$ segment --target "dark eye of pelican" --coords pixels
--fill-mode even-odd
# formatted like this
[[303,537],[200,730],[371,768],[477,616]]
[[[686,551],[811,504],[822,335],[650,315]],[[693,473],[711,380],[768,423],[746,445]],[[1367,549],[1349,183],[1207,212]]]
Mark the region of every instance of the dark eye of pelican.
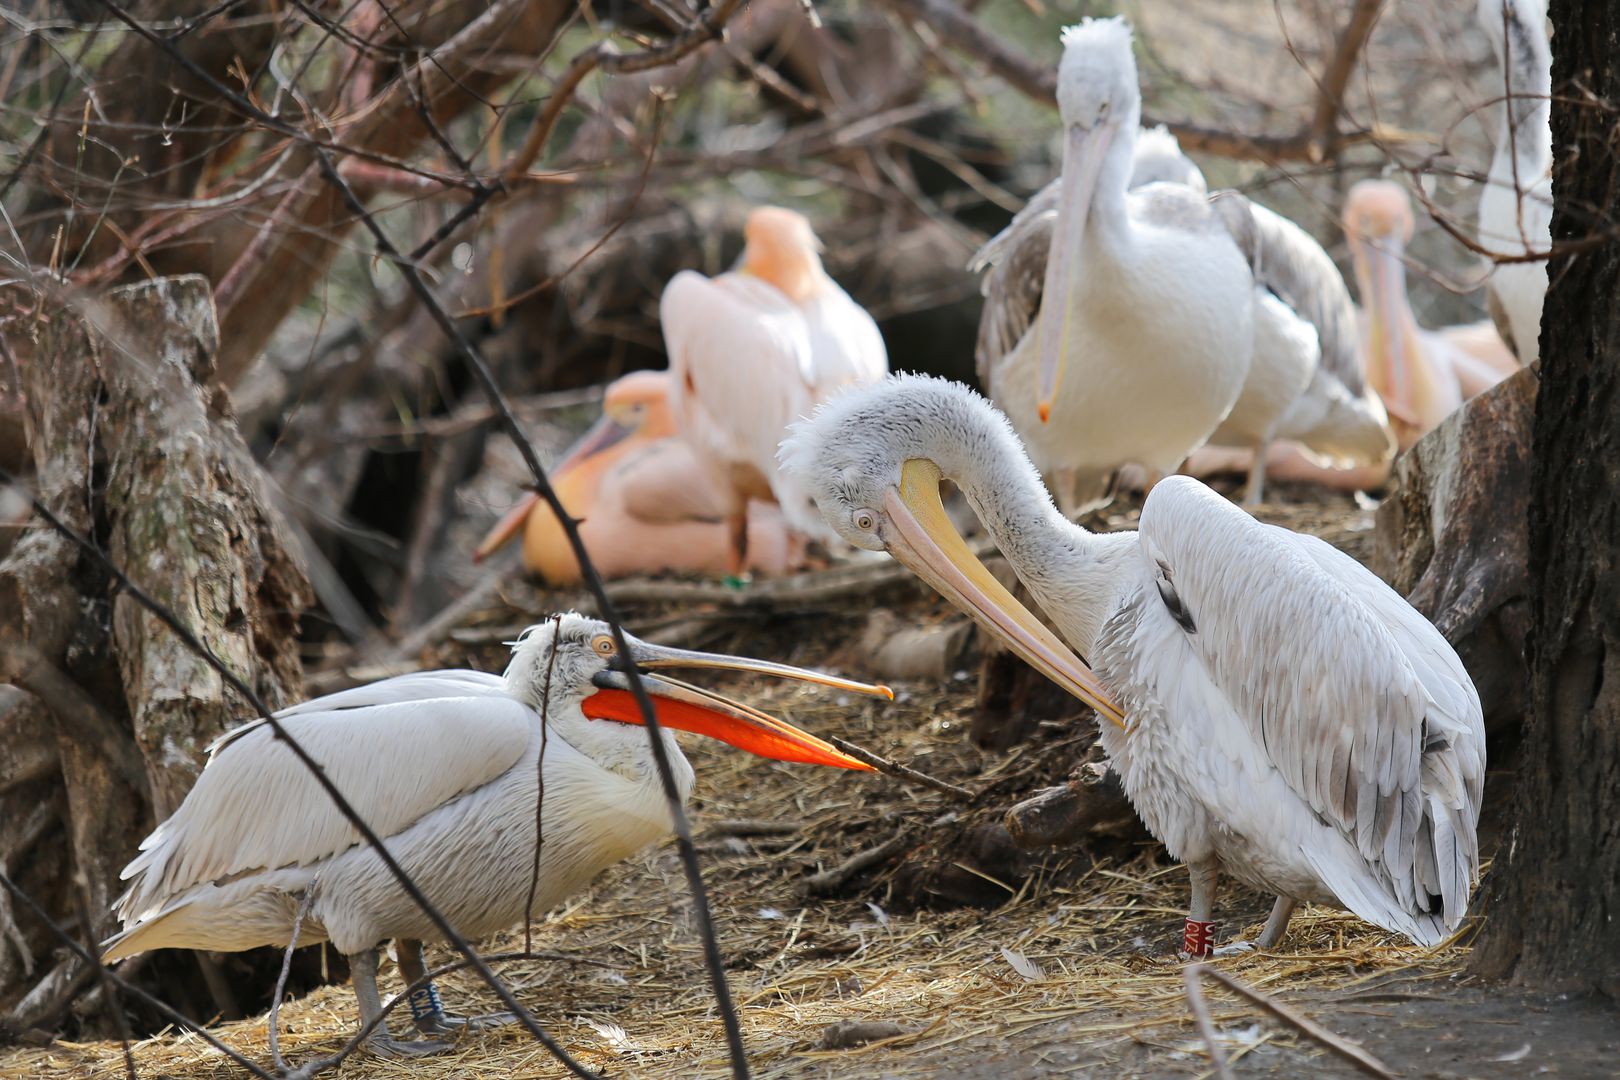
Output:
[[875,516],[869,511],[862,510],[856,513],[853,519],[853,522],[856,528],[862,531],[869,531],[873,529],[875,525]]
[[605,657],[610,657],[616,654],[617,650],[616,644],[611,636],[607,634],[599,634],[592,639],[591,646],[598,655]]

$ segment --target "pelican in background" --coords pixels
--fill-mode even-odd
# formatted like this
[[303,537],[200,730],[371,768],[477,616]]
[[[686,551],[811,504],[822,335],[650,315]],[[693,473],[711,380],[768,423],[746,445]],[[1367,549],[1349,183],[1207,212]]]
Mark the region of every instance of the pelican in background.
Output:
[[[1504,99],[1499,110],[1493,158],[1479,208],[1479,239],[1482,246],[1499,255],[1510,256],[1547,251],[1551,245],[1550,227],[1552,211],[1551,173],[1553,160],[1550,124],[1551,58],[1545,27],[1545,6],[1540,0],[1479,0],[1477,18],[1491,41],[1501,70],[1501,80],[1495,84]],[[1538,360],[1542,308],[1548,283],[1546,263],[1542,261],[1496,264],[1486,284],[1491,314],[1503,339],[1526,367]]]
[[[972,262],[973,269],[988,269],[977,359],[981,380],[1009,415],[1071,516],[1094,500],[1104,485],[1094,462],[1117,446],[1167,432],[1166,409],[1184,408],[1172,461],[1167,438],[1158,462],[1125,456],[1160,473],[1173,469],[1205,440],[1255,449],[1246,501],[1256,505],[1264,495],[1265,449],[1276,438],[1291,438],[1340,466],[1378,465],[1394,454],[1383,408],[1364,385],[1357,356],[1353,306],[1337,268],[1311,237],[1291,222],[1229,191],[1206,203],[1204,177],[1162,126],[1118,141],[1108,153],[1131,160],[1130,191],[1104,193],[1117,162],[1100,166],[1095,223],[1063,206],[1063,192],[1084,179],[1066,153],[1063,177],[1043,190]],[[1140,108],[1128,28],[1121,20],[1088,21],[1066,32],[1059,91],[1069,78],[1078,86],[1063,114],[1071,136],[1076,117],[1120,107],[1134,120]],[[1064,422],[1043,423],[1035,390],[1038,364],[1088,349],[1114,350],[1091,361],[1099,376],[1087,390],[1070,389],[1070,395],[1133,394],[1143,402],[1131,423],[1119,406],[1076,396]],[[1071,300],[1068,311],[1043,299],[1062,295],[1053,244],[1078,227],[1091,273],[1135,278],[1119,288],[1070,280],[1067,287],[1101,295],[1102,301]],[[1249,304],[1233,299],[1231,311],[1203,306],[1179,328],[1158,323],[1229,283],[1210,279],[1231,272],[1248,285]],[[1102,104],[1091,104],[1081,77],[1128,68]],[[1178,332],[1179,352],[1169,359],[1151,353],[1148,332]],[[1214,380],[1235,373],[1239,391],[1192,400]],[[1061,318],[1087,321],[1065,342],[1041,328]],[[1189,232],[1200,224],[1203,244],[1169,245],[1159,233]],[[1187,385],[1172,369],[1180,360],[1206,382]],[[1190,419],[1195,412],[1209,422],[1194,439]],[[1235,248],[1246,266],[1216,257]],[[1253,325],[1246,344],[1242,342],[1245,308]],[[1136,289],[1136,299],[1117,301],[1120,289]],[[1147,323],[1147,332],[1128,322],[1127,314]]]
[[[641,371],[629,373],[607,386],[600,420],[572,447],[551,473],[552,486],[568,512],[580,520],[579,531],[598,571],[606,578],[664,571],[719,573],[728,568],[727,502],[675,428],[668,401],[668,372]],[[582,575],[561,524],[537,494],[530,493],[499,521],[475,551],[474,561],[481,561],[523,531],[523,565],[553,586],[577,582]],[[747,568],[773,577],[800,567],[803,543],[790,533],[776,508],[759,503],[749,509]]]
[[[1192,895],[1183,951],[1196,957],[1212,951],[1214,897],[1220,872],[1278,897],[1257,946],[1276,945],[1298,901],[1336,904],[1422,945],[1438,944],[1463,918],[1479,865],[1476,831],[1485,766],[1483,721],[1478,694],[1454,651],[1435,628],[1366,568],[1317,538],[1260,523],[1192,478],[1168,477],[1149,492],[1137,531],[1096,535],[1068,521],[1051,502],[1008,421],[980,397],[945,380],[904,375],[836,398],[794,429],[782,447],[783,464],[809,488],[830,525],[856,547],[887,551],[1052,680],[1100,712],[1100,739],[1144,823],[1191,872]],[[1055,634],[1019,603],[971,553],[940,505],[943,479],[959,487],[1021,581],[1059,629]]]
[[1410,306],[1405,279],[1404,252],[1416,226],[1406,190],[1387,180],[1364,180],[1352,187],[1343,209],[1343,226],[1351,251],[1364,311],[1364,361],[1368,380],[1382,398],[1394,425],[1400,448],[1405,450],[1467,400],[1517,371],[1519,363],[1490,327],[1462,326],[1434,332],[1420,327]]
[[693,271],[681,271],[666,286],[659,308],[672,378],[671,402],[679,429],[722,492],[729,531],[728,573],[739,576],[745,568],[748,548],[747,507],[751,501],[775,501],[792,527],[814,535],[829,536],[802,489],[779,473],[774,454],[787,426],[843,386],[881,379],[889,367],[883,339],[873,319],[825,273],[818,253],[820,244],[805,217],[783,208],[761,207],[748,216],[741,267],[711,280]]
[[1117,19],[1086,19],[1064,31],[1057,94],[1063,127],[1062,174],[974,259],[974,266],[989,266],[977,357],[981,380],[1012,419],[1041,469],[1053,476],[1066,510],[1077,511],[1106,491],[1108,474],[1131,462],[1161,474],[1172,471],[1219,426],[1242,390],[1252,344],[1252,291],[1245,257],[1204,195],[1181,184],[1155,183],[1130,191],[1139,126],[1140,94],[1128,23]]
[[[484,937],[522,921],[533,889],[532,911],[542,913],[587,885],[597,874],[671,832],[669,810],[619,653],[606,623],[569,612],[528,629],[515,644],[505,675],[451,669],[399,676],[312,700],[276,714],[288,731],[314,757],[433,904],[468,937]],[[298,940],[329,941],[349,958],[363,1026],[382,1012],[376,981],[379,944],[399,939],[402,971],[412,982],[422,977],[421,941],[436,936],[435,928],[291,751],[262,719],[230,731],[210,747],[208,763],[180,807],[141,844],[141,853],[121,873],[130,886],[115,905],[125,929],[107,943],[106,962],[162,947],[231,951],[289,942],[301,897],[314,890]],[[667,668],[708,668],[760,673],[893,698],[889,690],[773,663],[658,647],[626,637],[663,726],[716,738],[762,757],[861,770],[870,768],[800,729],[699,687],[655,674]],[[439,1034],[470,1023],[440,1010],[436,994],[418,991],[411,1001],[418,1029]],[[380,1021],[368,1041],[374,1051],[395,1056],[435,1052],[448,1043],[398,1041]],[[695,773],[667,730],[661,734],[682,802],[691,794]],[[543,826],[536,825],[539,772],[543,771]],[[537,878],[533,877],[537,826],[544,830]]]

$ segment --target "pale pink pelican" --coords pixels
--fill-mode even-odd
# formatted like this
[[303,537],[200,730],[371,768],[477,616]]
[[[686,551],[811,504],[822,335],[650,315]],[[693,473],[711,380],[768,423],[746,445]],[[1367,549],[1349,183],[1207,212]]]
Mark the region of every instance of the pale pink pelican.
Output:
[[882,337],[873,319],[825,273],[819,255],[819,242],[805,217],[787,209],[766,206],[750,213],[745,230],[746,244],[740,268],[711,279],[692,271],[678,272],[665,289],[659,306],[672,379],[671,400],[679,430],[724,494],[730,539],[727,570],[734,575],[743,571],[748,546],[747,507],[752,500],[775,501],[792,527],[816,534],[826,533],[802,489],[781,475],[773,456],[787,426],[841,387],[882,378],[889,364]]
[[[724,519],[730,505],[686,442],[676,432],[668,400],[668,372],[642,371],[627,374],[606,388],[601,419],[573,446],[550,475],[553,488],[569,513],[580,520],[580,535],[599,573],[608,578],[668,571],[720,574],[729,568],[729,534]],[[523,565],[552,585],[576,583],[582,576],[563,528],[538,495],[529,494],[498,522],[474,553],[479,561],[523,531]],[[803,541],[790,533],[775,506],[757,503],[748,510],[747,569],[773,577],[800,567],[803,557]]]
[[1401,186],[1384,180],[1365,180],[1352,187],[1343,209],[1344,230],[1350,247],[1363,305],[1364,362],[1368,381],[1383,398],[1403,451],[1467,400],[1518,370],[1518,361],[1491,330],[1487,336],[1475,325],[1430,332],[1420,327],[1411,308],[1406,289],[1404,253],[1415,227],[1409,196]]
[[[1170,477],[1149,492],[1137,531],[1094,535],[1056,510],[1007,419],[966,387],[927,377],[901,376],[836,397],[784,441],[782,461],[808,487],[829,524],[853,546],[888,552],[1052,680],[1099,711],[1101,741],[1144,823],[1191,872],[1192,896],[1183,945],[1190,955],[1211,951],[1214,895],[1221,872],[1278,897],[1257,946],[1276,945],[1298,901],[1334,904],[1425,946],[1440,943],[1463,919],[1479,866],[1476,832],[1485,768],[1484,722],[1477,693],[1455,652],[1435,628],[1374,574],[1319,539],[1261,523],[1190,477]],[[1025,609],[973,555],[940,504],[943,479],[960,490],[1058,633]]]
[[[400,676],[315,699],[276,714],[291,735],[310,752],[434,905],[468,938],[485,937],[548,910],[586,886],[597,874],[671,832],[670,810],[608,625],[570,612],[532,627],[520,637],[504,675],[451,669]],[[115,906],[125,929],[108,943],[106,962],[162,947],[229,951],[288,944],[305,890],[314,890],[298,934],[300,943],[328,941],[349,958],[362,1025],[379,1016],[378,947],[397,938],[402,972],[410,982],[423,977],[421,942],[437,930],[285,744],[261,719],[230,731],[209,748],[209,761],[180,807],[141,844],[141,854],[122,871],[130,886]],[[663,726],[716,738],[762,757],[862,770],[870,768],[807,732],[716,694],[655,673],[668,668],[716,668],[765,674],[893,698],[888,689],[767,662],[665,648],[627,639]],[[442,1034],[470,1021],[446,1014],[426,989],[410,1002],[418,1030]],[[395,1041],[382,1021],[368,1040],[377,1053],[404,1055],[442,1051],[449,1043]],[[662,735],[682,801],[693,791],[694,771],[669,731]],[[544,829],[538,873],[534,870],[536,828]]]
[[[1539,0],[1478,0],[1478,19],[1492,43],[1502,72],[1488,83],[1503,100],[1498,109],[1494,154],[1479,208],[1479,243],[1489,251],[1506,256],[1548,251],[1551,244],[1550,228],[1552,211],[1551,54],[1545,27],[1545,4]],[[1549,279],[1544,261],[1496,264],[1487,283],[1492,316],[1503,338],[1526,367],[1538,360],[1542,307]]]

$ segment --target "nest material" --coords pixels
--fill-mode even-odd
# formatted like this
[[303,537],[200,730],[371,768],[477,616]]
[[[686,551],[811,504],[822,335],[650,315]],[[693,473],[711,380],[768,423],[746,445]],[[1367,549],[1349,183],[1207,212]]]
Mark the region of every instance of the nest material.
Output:
[[[894,704],[828,694],[799,684],[732,683],[723,689],[816,732],[836,734],[986,795],[970,808],[889,777],[766,762],[701,739],[684,741],[700,779],[692,813],[722,947],[756,1076],[763,1078],[875,1075],[905,1079],[960,1073],[963,1060],[997,1063],[998,1077],[1053,1075],[1052,1046],[1072,1068],[1114,1067],[1127,1075],[1201,1075],[1208,1066],[1197,1045],[1175,954],[1189,892],[1185,872],[1150,844],[1098,856],[1079,847],[1033,853],[1023,881],[1000,884],[1009,901],[993,910],[900,911],[892,891],[898,868],[890,861],[856,876],[840,898],[807,897],[804,879],[910,829],[922,845],[953,832],[940,824],[996,819],[1005,806],[1066,776],[1086,741],[1084,731],[1050,731],[1006,754],[980,752],[965,740],[972,697],[960,680],[904,686]],[[498,967],[537,1019],[586,1065],[616,1076],[681,1079],[728,1075],[723,1034],[708,985],[690,901],[671,845],[666,844],[609,870],[590,890],[536,922],[533,948],[574,955],[590,963],[508,962]],[[1401,983],[1451,981],[1462,969],[1465,947],[1420,950],[1345,913],[1305,906],[1278,951],[1217,962],[1263,992],[1298,1002]],[[518,1027],[465,1035],[454,1052],[400,1063],[355,1056],[336,1075],[358,1080],[481,1076],[550,1078],[568,1075]],[[836,667],[858,635],[864,611],[838,618],[715,622],[701,645]],[[358,1022],[350,988],[330,985],[281,1008],[281,1048],[291,1066],[339,1050]],[[59,1044],[0,1057],[0,1077],[115,1077],[124,1073],[117,1043]],[[195,1036],[168,1031],[146,1039],[133,1050],[140,1075],[195,1080],[241,1075],[233,1065]],[[474,615],[474,627],[434,650],[430,663],[499,666],[500,651],[475,629],[508,625],[522,614],[504,606]],[[1222,939],[1258,934],[1269,900],[1227,883],[1218,908]],[[439,982],[448,1008],[469,1014],[499,1008],[474,975],[462,971]],[[261,1063],[270,1061],[265,1017],[217,1027],[221,1039]],[[1255,1021],[1254,1011],[1213,990],[1214,1022],[1242,1033]],[[851,1021],[871,1022],[887,1036],[824,1050],[829,1028]],[[1264,1028],[1227,1054],[1296,1044],[1292,1032]],[[899,602],[910,621],[941,617],[940,606],[921,596]],[[522,948],[522,929],[483,944],[488,953]],[[1294,528],[1315,524],[1303,507],[1287,507]],[[525,607],[546,602],[518,588],[507,594]],[[1316,518],[1344,531],[1344,508]],[[398,975],[384,969],[384,991],[398,990]],[[1333,541],[1360,539],[1353,524]],[[429,961],[453,959],[440,947]]]

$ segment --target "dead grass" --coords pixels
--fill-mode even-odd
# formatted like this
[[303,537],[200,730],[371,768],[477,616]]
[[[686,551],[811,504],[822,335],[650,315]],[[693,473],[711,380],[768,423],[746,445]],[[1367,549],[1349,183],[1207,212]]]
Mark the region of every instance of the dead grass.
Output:
[[[1049,852],[995,911],[896,912],[884,871],[859,880],[850,899],[806,899],[801,880],[909,827],[918,828],[964,808],[933,792],[877,776],[767,762],[693,739],[687,747],[701,781],[692,807],[729,973],[756,1075],[762,1078],[838,1076],[932,1077],[1004,1055],[1026,1063],[1055,1032],[1084,1047],[1083,1065],[1135,1062],[1127,1075],[1198,1075],[1202,1070],[1174,953],[1187,898],[1186,874],[1152,847]],[[659,1078],[719,1077],[727,1073],[722,1032],[707,985],[690,905],[672,849],[666,845],[608,871],[592,889],[538,923],[533,944],[597,963],[512,962],[500,966],[521,999],[584,1063],[613,1075]],[[961,678],[948,685],[904,684],[894,704],[821,695],[797,684],[732,686],[731,691],[815,731],[838,734],[971,789],[993,789],[981,814],[1064,776],[1085,744],[1083,729],[1051,730],[1007,754],[982,754],[964,739],[973,697]],[[1387,981],[1449,982],[1461,971],[1464,948],[1414,949],[1344,913],[1309,907],[1297,915],[1282,950],[1218,962],[1263,991],[1294,999],[1327,990],[1342,998]],[[467,1035],[450,1054],[404,1063],[354,1057],[336,1074],[350,1078],[555,1077],[565,1073],[518,1028]],[[842,617],[715,623],[716,647],[810,662],[846,654],[865,614],[854,609]],[[349,987],[329,986],[282,1008],[282,1050],[293,1065],[338,1050],[357,1021]],[[241,1075],[239,1070],[195,1036],[165,1032],[142,1041],[134,1050],[141,1075],[190,1080]],[[118,1045],[61,1043],[0,1061],[0,1077],[112,1077],[123,1073]],[[1266,513],[1353,546],[1367,529],[1347,506],[1282,505]],[[1212,1000],[1216,1024],[1236,1025],[1232,1055],[1293,1037],[1273,1028],[1252,1029],[1253,1013],[1217,992]],[[821,1033],[831,1024],[852,1019],[895,1021],[904,1033],[854,1049],[820,1050]],[[1223,937],[1259,932],[1265,900],[1230,886],[1223,895]],[[463,1012],[490,1011],[496,1004],[473,976],[460,972],[441,981],[448,1007]],[[269,1060],[266,1019],[262,1017],[217,1028],[220,1038],[261,1063]],[[500,648],[449,644],[431,662],[497,664]],[[741,820],[791,825],[776,835],[727,836],[724,823]],[[935,602],[918,596],[897,600],[907,620],[942,616]],[[505,606],[477,615],[475,624],[499,626],[516,615]],[[489,952],[522,948],[522,928],[486,945]]]

